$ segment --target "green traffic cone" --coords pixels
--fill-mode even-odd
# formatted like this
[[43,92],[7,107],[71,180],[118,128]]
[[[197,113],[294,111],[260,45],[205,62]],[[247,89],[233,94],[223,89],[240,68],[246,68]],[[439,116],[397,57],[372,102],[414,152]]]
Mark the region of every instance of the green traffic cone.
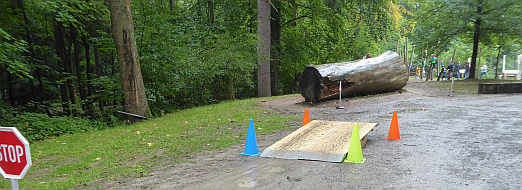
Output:
[[358,125],[359,124],[355,123],[352,132],[352,134],[350,142],[349,151],[346,158],[345,158],[344,162],[360,163],[364,163],[365,160],[362,153],[362,149],[361,145],[360,140]]

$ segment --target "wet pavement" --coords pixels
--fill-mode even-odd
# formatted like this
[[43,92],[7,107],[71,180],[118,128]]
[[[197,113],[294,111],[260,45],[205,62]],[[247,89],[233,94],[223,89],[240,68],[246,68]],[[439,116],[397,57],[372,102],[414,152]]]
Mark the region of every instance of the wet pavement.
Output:
[[[217,152],[209,152],[200,154],[194,163],[169,170],[158,171],[152,176],[137,180],[126,185],[114,187],[116,189],[290,189],[481,189],[522,189],[522,94],[482,95],[458,94],[454,97],[449,97],[443,94],[427,94],[420,88],[415,88],[413,84],[406,92],[357,99],[343,102],[345,110],[335,110],[335,100],[309,108],[313,119],[345,121],[376,122],[380,124],[371,132],[363,153],[367,161],[363,164],[343,163],[335,163],[300,160],[288,160],[239,156],[242,146],[236,146]],[[394,108],[398,111],[401,140],[395,141],[385,140]],[[270,108],[288,114],[299,114],[304,106],[289,101]],[[286,130],[265,138],[259,137],[260,151],[291,132]],[[205,154],[214,154],[206,158]]]

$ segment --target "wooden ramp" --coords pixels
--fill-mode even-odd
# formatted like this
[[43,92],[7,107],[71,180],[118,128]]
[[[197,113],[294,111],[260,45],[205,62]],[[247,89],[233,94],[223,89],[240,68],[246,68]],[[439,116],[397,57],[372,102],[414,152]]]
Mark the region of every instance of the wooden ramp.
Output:
[[[261,157],[267,157],[287,159],[293,159],[316,160],[332,162],[342,162],[349,149],[349,143],[351,136],[354,122],[342,122],[334,121],[314,120],[265,149],[261,155]],[[365,145],[368,133],[374,129],[377,125],[376,123],[360,123],[358,122],[361,145]]]

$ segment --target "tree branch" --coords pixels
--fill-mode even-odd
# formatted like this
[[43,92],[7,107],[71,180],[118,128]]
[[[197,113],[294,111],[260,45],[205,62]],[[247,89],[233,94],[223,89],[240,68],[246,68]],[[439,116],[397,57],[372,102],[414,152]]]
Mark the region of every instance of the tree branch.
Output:
[[283,25],[287,25],[300,19],[307,18],[312,18],[306,15],[302,15],[304,16],[300,16],[292,19],[284,23]]

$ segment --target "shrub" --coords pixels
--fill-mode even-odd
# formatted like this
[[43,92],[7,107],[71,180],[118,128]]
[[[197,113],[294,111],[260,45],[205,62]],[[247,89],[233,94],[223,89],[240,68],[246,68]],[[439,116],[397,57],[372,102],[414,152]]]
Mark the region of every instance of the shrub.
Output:
[[32,113],[27,112],[16,116],[12,118],[9,118],[4,121],[0,121],[0,125],[6,127],[16,127],[29,141],[42,140],[54,136],[59,136],[65,134],[69,134],[88,131],[91,130],[97,130],[107,128],[106,124],[100,121],[87,120],[82,118],[72,117],[50,117],[46,114]]

